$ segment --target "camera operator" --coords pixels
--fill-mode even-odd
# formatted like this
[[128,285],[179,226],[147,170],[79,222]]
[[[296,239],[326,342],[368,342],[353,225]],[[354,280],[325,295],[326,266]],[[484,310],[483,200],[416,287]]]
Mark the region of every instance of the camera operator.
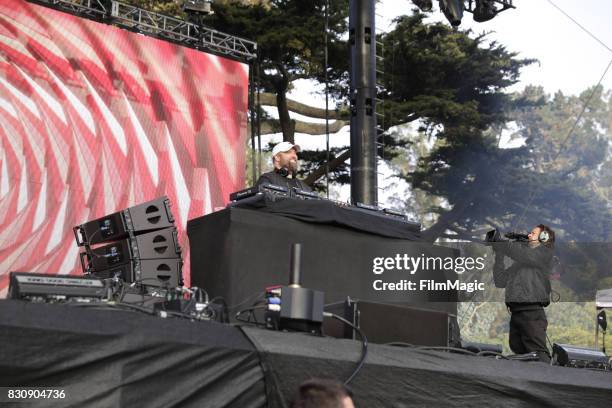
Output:
[[[509,241],[492,243],[495,254],[495,262],[493,270],[495,286],[501,288],[505,288],[505,301],[511,315],[509,338],[509,344],[512,351],[517,354],[536,352],[540,361],[550,362],[550,356],[546,343],[546,332],[548,323],[544,309],[550,302],[550,275],[552,263],[555,232],[549,227],[540,223],[526,236],[527,242],[517,242]],[[505,269],[504,262],[505,255],[513,260],[513,264]],[[507,234],[513,238],[520,237],[516,234]]]

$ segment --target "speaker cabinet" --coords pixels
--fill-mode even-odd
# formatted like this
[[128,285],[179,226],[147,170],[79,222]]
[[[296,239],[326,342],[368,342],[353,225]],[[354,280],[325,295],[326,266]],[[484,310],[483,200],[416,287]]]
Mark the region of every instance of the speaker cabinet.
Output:
[[[340,315],[361,329],[366,336],[369,342],[381,344],[399,342],[422,346],[445,346],[456,347],[460,345],[460,334],[456,316],[447,312],[372,302],[347,299],[348,301],[327,305],[325,311]],[[323,325],[324,334],[332,337],[358,339],[358,333],[350,327],[334,319],[326,318]]]

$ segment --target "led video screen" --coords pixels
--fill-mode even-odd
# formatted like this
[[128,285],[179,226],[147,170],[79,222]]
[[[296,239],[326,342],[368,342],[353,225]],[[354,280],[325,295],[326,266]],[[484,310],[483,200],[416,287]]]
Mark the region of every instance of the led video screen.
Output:
[[248,66],[242,63],[89,20],[20,0],[3,0],[0,4],[0,295],[6,295],[9,270],[66,274],[79,273],[78,250],[72,230],[73,226],[163,195],[170,197],[183,251],[184,277],[189,277],[189,251],[185,228],[188,219],[209,213],[226,204],[230,192],[240,189],[244,183],[245,149],[248,109]]

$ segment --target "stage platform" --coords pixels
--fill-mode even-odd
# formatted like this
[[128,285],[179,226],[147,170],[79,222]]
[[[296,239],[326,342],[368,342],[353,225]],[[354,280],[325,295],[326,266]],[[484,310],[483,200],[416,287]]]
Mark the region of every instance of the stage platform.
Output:
[[[175,318],[164,319],[139,312],[87,306],[35,304],[3,299],[0,303],[0,385],[15,387],[49,387],[66,389],[65,400],[41,400],[13,406],[111,407],[288,407],[290,398],[300,382],[311,377],[331,377],[343,380],[351,374],[360,356],[361,343],[357,341],[315,337],[305,334],[273,332],[251,327],[239,327],[210,322],[196,322]],[[371,344],[366,364],[351,384],[357,407],[578,407],[608,407],[612,398],[612,373],[549,366],[541,363],[525,363],[431,351]]]

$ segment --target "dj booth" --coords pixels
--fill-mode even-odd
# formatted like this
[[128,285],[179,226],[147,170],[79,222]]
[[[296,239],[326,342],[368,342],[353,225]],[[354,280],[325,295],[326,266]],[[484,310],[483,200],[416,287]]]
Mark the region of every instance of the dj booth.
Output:
[[445,280],[451,277],[448,271],[436,269],[412,275],[405,271],[393,270],[378,274],[373,273],[373,260],[378,257],[394,257],[398,254],[419,257],[428,256],[457,257],[457,250],[420,242],[420,225],[395,219],[384,214],[337,204],[326,200],[302,200],[266,196],[257,202],[235,206],[189,221],[187,228],[191,251],[191,285],[205,288],[212,297],[222,296],[230,306],[254,299],[268,287],[275,285],[288,285],[291,247],[294,242],[302,244],[301,265],[302,286],[323,291],[326,303],[339,302],[349,297],[364,300],[416,306],[456,314],[456,297],[452,292],[402,291],[375,291],[372,282],[377,279],[394,282],[404,279],[428,279]]

